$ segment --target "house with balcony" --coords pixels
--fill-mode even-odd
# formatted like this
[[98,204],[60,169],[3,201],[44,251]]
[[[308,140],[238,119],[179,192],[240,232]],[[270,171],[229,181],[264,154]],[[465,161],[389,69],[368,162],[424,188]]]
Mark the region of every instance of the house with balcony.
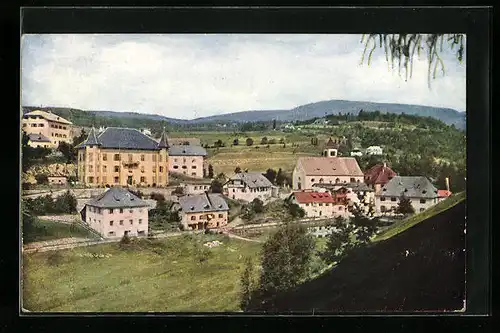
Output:
[[142,200],[124,188],[120,187],[113,187],[108,189],[103,193],[87,202],[80,213],[82,219],[87,225],[98,233],[104,238],[116,238],[126,236],[146,236],[148,232],[148,209],[149,205],[146,201]]
[[228,216],[229,208],[227,203],[222,195],[217,193],[210,193],[206,192],[202,194],[187,195],[179,198],[179,202],[172,205],[172,210],[178,211],[181,218],[181,223],[185,231],[186,230],[200,230],[216,228],[224,226],[228,223]]

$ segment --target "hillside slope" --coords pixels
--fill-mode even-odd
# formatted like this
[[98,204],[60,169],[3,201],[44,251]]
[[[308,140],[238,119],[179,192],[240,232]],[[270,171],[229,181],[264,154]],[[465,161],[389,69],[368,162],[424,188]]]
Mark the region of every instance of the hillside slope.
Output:
[[462,309],[465,292],[465,200],[447,210],[426,220],[387,240],[376,243],[368,248],[358,250],[347,257],[335,268],[316,279],[308,282],[287,293],[279,295],[273,300],[253,305],[250,311],[287,312],[300,312],[307,313],[338,312],[389,311],[399,312],[422,311],[452,311]]

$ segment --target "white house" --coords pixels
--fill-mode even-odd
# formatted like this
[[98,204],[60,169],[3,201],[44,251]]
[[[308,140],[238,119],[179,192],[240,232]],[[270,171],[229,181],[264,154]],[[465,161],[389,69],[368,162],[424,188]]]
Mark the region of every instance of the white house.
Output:
[[250,202],[257,198],[264,201],[274,196],[277,196],[277,189],[262,173],[256,172],[243,172],[233,175],[223,186],[223,194],[228,197],[235,200],[242,200]]
[[383,149],[379,146],[371,146],[366,149],[366,154],[369,155],[383,155]]

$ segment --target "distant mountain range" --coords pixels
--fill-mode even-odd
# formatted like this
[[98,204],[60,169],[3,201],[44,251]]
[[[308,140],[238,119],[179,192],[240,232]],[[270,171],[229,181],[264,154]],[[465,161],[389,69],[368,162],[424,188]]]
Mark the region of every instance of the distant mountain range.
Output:
[[[453,125],[458,128],[465,129],[466,123],[466,113],[452,109],[417,105],[385,103],[365,102],[361,101],[329,100],[302,105],[292,109],[274,110],[260,110],[244,111],[210,116],[187,120],[165,117],[166,116],[129,112],[107,111],[95,111],[91,110],[85,111],[91,113],[97,117],[114,118],[114,117],[125,118],[137,118],[181,124],[189,123],[232,122],[236,123],[262,121],[271,121],[275,119],[282,122],[292,122],[298,120],[305,120],[317,117],[323,117],[327,115],[334,114],[345,113],[358,114],[360,110],[369,111],[379,111],[383,113],[407,114],[425,117],[432,117],[442,121],[449,125]],[[37,109],[49,109],[56,113],[59,110],[72,110],[71,114],[81,110],[75,109],[46,107],[42,108],[29,106],[22,108],[26,111]]]

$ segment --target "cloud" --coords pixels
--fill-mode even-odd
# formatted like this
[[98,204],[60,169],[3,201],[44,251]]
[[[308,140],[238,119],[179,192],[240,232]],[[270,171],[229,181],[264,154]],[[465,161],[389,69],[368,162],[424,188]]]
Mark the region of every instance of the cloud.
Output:
[[414,62],[413,77],[406,82],[395,70],[389,70],[382,49],[377,51],[370,66],[360,64],[363,47],[359,35],[28,35],[23,37],[21,46],[22,66],[22,105],[62,106],[91,110],[135,111],[185,119],[244,110],[292,108],[299,105],[329,99],[338,99],[430,105],[465,110],[465,66],[458,63],[452,54],[443,54],[447,74],[434,79],[430,90],[427,84],[427,61],[423,58]]

